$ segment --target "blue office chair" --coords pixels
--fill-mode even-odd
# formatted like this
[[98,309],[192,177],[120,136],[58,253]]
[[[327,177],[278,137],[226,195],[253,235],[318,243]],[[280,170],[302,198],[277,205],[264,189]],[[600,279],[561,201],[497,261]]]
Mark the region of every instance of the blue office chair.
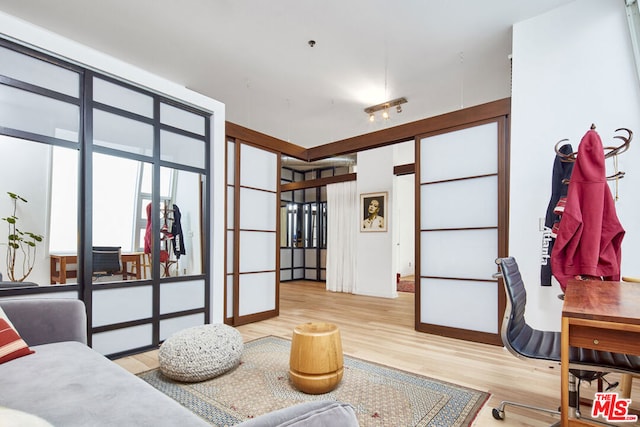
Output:
[[[525,317],[526,291],[516,260],[512,257],[496,259],[501,271],[497,276],[502,277],[507,297],[507,303],[501,331],[502,342],[510,352],[519,358],[547,360],[557,362],[561,361],[561,332],[536,330],[526,323]],[[640,357],[636,356],[570,347],[570,368],[569,397],[571,407],[575,409],[576,417],[580,417],[579,403],[580,399],[579,392],[581,380],[591,381],[603,377],[607,372],[636,373],[640,372]],[[560,415],[558,410],[547,409],[510,401],[503,401],[499,406],[493,409],[492,414],[495,419],[503,420],[505,416],[505,406],[509,405],[527,408],[546,412],[551,414]],[[554,426],[560,425],[558,421]],[[597,370],[588,370],[592,368]]]

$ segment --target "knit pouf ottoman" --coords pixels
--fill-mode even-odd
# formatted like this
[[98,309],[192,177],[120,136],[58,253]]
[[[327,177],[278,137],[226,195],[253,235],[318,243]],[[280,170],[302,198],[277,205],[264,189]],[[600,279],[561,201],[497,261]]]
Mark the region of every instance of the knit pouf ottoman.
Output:
[[192,382],[203,381],[225,373],[239,364],[244,346],[241,334],[233,327],[223,324],[212,324],[192,327],[175,333],[161,345],[158,355],[161,373],[174,380],[185,382]]

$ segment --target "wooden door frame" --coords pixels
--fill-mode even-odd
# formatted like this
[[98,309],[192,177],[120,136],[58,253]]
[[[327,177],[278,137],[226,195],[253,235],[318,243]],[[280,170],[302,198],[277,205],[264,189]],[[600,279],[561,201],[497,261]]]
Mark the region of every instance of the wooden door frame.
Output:
[[[229,122],[226,123],[227,140],[239,138],[251,144],[302,160],[311,161],[377,148],[411,140],[417,141],[419,136],[448,132],[486,122],[499,121],[498,142],[498,179],[499,183],[498,196],[498,256],[508,256],[509,183],[510,143],[509,139],[511,107],[511,97],[499,100],[416,121],[382,130],[337,141],[307,149]],[[498,287],[498,333],[494,334],[440,327],[418,327],[419,312],[419,286],[416,282],[416,310],[414,314],[416,321],[415,329],[420,331],[472,341],[502,345],[499,333],[502,323],[502,314],[506,306],[506,297],[502,288]],[[418,170],[415,165],[401,165],[405,174],[409,169]],[[416,242],[416,267],[419,257],[419,242]],[[419,240],[419,223],[416,222],[416,240]],[[416,202],[416,215],[419,215],[419,204]],[[419,150],[416,154],[416,164],[419,160]],[[420,271],[416,270],[417,279]]]

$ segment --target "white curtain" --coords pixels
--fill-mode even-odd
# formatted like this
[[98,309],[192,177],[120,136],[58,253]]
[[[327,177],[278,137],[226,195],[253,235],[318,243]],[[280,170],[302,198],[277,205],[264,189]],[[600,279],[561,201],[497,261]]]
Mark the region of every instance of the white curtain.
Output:
[[356,256],[357,234],[359,230],[358,211],[359,211],[356,181],[345,182],[327,185],[327,256],[326,289],[330,291],[339,292],[354,293],[356,278]]

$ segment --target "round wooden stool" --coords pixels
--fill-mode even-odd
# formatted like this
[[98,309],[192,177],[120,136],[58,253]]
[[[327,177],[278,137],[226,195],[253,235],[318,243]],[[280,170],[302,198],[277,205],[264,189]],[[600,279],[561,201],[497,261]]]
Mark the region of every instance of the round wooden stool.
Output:
[[295,387],[302,392],[310,394],[322,394],[333,390],[341,381],[343,374],[343,356],[340,332],[337,326],[331,323],[320,322],[316,323],[307,323],[294,327],[290,355],[290,378]]

